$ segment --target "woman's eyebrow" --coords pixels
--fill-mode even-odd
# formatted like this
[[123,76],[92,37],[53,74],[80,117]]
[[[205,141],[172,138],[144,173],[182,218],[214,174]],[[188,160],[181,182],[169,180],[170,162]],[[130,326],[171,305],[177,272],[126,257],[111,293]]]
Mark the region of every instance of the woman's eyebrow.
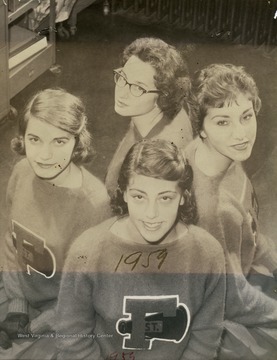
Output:
[[251,107],[243,111],[243,114],[251,110],[253,110],[253,106],[251,106]]
[[[166,194],[171,193],[169,194],[174,194],[178,193],[176,191],[167,190],[163,191],[157,194],[159,195]],[[144,194],[148,194],[142,190],[135,188],[129,188],[130,191],[137,191]]]
[[130,81],[131,84],[140,85],[144,86],[145,87],[150,87],[145,83],[143,82],[138,80],[132,81],[129,80],[126,74],[124,71],[125,70],[121,70],[121,75],[125,75],[124,76],[128,82]]
[[158,195],[169,194],[175,194],[178,192],[174,191],[169,190],[165,191],[158,193]]
[[27,133],[26,135],[28,136],[39,137],[39,136],[32,133]]
[[[218,115],[214,115],[211,119],[212,120],[218,117],[223,118],[227,118],[231,117],[231,115],[221,114],[216,114]],[[242,114],[248,113],[247,112],[252,110],[254,108],[252,107],[249,108],[244,110]]]
[[139,81],[134,82],[138,85],[141,85],[145,87],[149,87],[150,86],[145,83],[140,81]]
[[67,139],[67,140],[71,138],[68,136],[61,136],[59,137],[55,137],[54,140],[56,140]]
[[218,115],[214,115],[211,119],[211,120],[215,119],[219,117],[220,118],[228,118],[231,116],[223,114],[222,115],[220,114],[216,114]]
[[145,194],[147,193],[139,189],[133,188],[129,188],[129,191],[135,191]]

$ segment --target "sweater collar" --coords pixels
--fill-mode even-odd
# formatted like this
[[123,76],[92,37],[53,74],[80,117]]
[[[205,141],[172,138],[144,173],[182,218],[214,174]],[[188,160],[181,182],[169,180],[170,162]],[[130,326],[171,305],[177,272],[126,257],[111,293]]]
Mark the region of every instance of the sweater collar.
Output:
[[149,131],[147,135],[143,137],[139,131],[136,126],[132,121],[131,123],[131,127],[133,127],[136,141],[140,141],[144,139],[150,139],[160,134],[164,127],[168,124],[168,120],[166,116],[163,116]]

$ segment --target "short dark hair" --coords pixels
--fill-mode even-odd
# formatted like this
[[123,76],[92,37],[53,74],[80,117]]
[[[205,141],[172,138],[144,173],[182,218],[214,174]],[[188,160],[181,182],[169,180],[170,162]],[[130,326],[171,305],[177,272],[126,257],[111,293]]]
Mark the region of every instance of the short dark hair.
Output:
[[93,152],[91,141],[91,136],[87,129],[87,118],[84,105],[80,98],[71,94],[65,90],[60,88],[50,88],[38,92],[30,98],[25,108],[24,115],[19,121],[19,133],[13,140],[12,138],[11,146],[14,151],[21,155],[26,155],[25,149],[24,138],[29,119],[32,117],[57,127],[75,136],[76,141],[71,160],[77,164],[80,164],[89,160]]
[[184,199],[184,204],[179,206],[178,218],[186,224],[196,223],[197,219],[197,212],[195,199],[191,188],[192,186],[193,174],[191,166],[186,162],[180,150],[171,142],[161,139],[145,139],[133,145],[127,154],[122,165],[119,175],[118,182],[118,186],[111,201],[112,208],[115,214],[124,215],[128,213],[128,207],[124,200],[124,192],[126,191],[129,181],[133,174],[143,175],[149,177],[171,181],[178,181],[178,185],[182,192]]
[[150,64],[155,69],[156,73],[154,80],[157,89],[161,91],[158,98],[157,103],[160,108],[170,121],[171,121],[182,108],[190,86],[190,82],[187,65],[180,52],[175,47],[168,44],[162,40],[157,38],[148,37],[146,38],[139,38],[126,47],[123,53],[123,66],[132,55],[137,56],[142,61]]
[[261,101],[259,97],[257,85],[251,75],[248,74],[242,66],[237,66],[230,64],[212,64],[200,71],[196,72],[193,79],[188,102],[191,122],[195,133],[200,134],[207,111],[210,108],[218,108],[222,107],[227,103],[232,103],[240,93],[247,95],[252,102],[255,113],[258,114],[261,107]]

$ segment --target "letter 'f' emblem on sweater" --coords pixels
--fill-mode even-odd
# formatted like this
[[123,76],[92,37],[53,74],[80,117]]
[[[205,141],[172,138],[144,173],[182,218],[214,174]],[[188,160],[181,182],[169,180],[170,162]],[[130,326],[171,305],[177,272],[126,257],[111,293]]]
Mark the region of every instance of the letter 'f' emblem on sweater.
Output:
[[165,341],[170,341],[176,343],[181,342],[185,337],[189,327],[190,321],[190,314],[189,310],[185,304],[179,302],[179,295],[170,295],[168,296],[124,296],[123,314],[129,317],[118,319],[116,326],[117,332],[123,336],[123,349],[150,350],[154,340]]
[[53,254],[49,248],[45,244],[45,240],[39,236],[23,226],[16,221],[12,220],[12,236],[13,244],[17,251],[18,261],[20,265],[29,275],[31,274],[30,269],[42,275],[47,278],[53,277],[56,271],[56,265],[55,258]]

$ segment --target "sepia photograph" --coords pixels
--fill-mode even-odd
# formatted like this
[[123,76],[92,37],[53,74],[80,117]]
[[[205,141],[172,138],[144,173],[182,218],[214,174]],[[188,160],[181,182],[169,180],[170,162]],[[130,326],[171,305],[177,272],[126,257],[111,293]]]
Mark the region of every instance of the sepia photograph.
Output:
[[0,360],[276,360],[277,354],[277,0],[0,0]]

